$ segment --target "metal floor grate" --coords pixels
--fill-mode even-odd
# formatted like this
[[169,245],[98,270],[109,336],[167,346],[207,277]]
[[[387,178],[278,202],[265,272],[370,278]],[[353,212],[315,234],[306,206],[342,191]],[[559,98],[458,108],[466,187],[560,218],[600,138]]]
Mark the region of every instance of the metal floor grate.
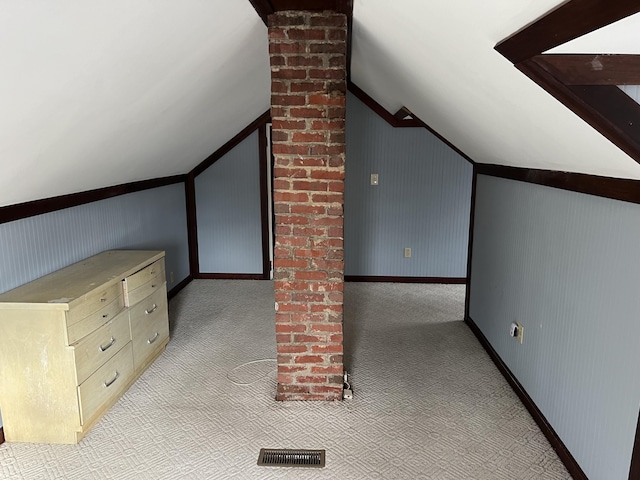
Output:
[[263,449],[260,450],[257,464],[260,466],[298,467],[315,468],[323,468],[325,465],[325,450],[311,450],[289,449]]

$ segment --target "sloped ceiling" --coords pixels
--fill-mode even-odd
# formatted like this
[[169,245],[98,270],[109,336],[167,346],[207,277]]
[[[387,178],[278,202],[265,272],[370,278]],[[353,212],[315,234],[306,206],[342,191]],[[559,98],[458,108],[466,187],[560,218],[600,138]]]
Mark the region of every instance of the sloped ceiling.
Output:
[[[3,0],[0,23],[0,206],[146,179],[186,173],[269,108],[269,70],[266,28],[248,0],[158,0],[148,1],[112,0],[69,0],[43,1]],[[516,69],[493,48],[495,44],[558,5],[560,0],[429,0],[354,0],[352,80],[392,113],[405,106],[477,162],[575,172],[640,180],[639,165]],[[632,38],[640,29],[628,29]]]
[[[525,0],[445,1],[405,0],[391,4],[386,0],[354,0],[354,36],[352,66],[352,80],[392,113],[405,106],[477,162],[523,167],[575,172],[622,178],[640,179],[640,165],[519,71],[493,48],[497,43],[562,3],[557,0]],[[635,30],[636,45],[640,43],[640,30]]]
[[247,0],[157,0],[149,1],[113,0],[67,0],[43,1],[3,0],[0,19],[0,206],[146,179],[186,173],[268,109],[270,86],[266,27]]

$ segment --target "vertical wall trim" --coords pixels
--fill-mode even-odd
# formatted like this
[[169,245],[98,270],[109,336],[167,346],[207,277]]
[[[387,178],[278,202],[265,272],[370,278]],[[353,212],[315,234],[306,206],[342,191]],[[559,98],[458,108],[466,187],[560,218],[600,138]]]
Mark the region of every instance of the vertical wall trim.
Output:
[[259,154],[258,156],[260,172],[260,184],[262,241],[263,269],[263,275],[262,279],[269,280],[271,268],[270,263],[269,240],[269,213],[268,204],[269,200],[268,183],[268,166],[266,122],[259,127],[258,132]]
[[473,248],[473,238],[475,214],[476,193],[477,177],[477,169],[476,164],[473,164],[473,175],[472,182],[471,201],[470,214],[469,229],[468,244],[467,267],[466,283],[465,302],[465,311],[464,318],[466,322],[469,318],[469,314],[471,283],[472,256]]
[[0,427],[0,444],[4,443],[5,441],[4,433],[3,428],[4,427]]
[[640,414],[639,416],[634,445],[632,453],[632,457],[630,467],[629,480],[636,480],[640,478]]
[[189,250],[189,256],[190,274],[192,278],[198,278],[199,272],[198,244],[197,233],[196,199],[195,190],[195,173],[189,173],[185,182],[185,188],[187,215],[188,240]]

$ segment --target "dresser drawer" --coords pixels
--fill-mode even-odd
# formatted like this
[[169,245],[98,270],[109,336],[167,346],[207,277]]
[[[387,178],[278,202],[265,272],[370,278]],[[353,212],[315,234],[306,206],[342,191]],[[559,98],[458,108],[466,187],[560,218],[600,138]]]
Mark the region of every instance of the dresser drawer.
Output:
[[165,340],[169,338],[169,329],[167,303],[166,293],[164,287],[146,299],[142,301],[130,310],[131,334],[133,345],[133,352],[135,368],[138,369],[163,345]]
[[121,394],[123,390],[129,383],[133,374],[133,367],[132,346],[130,342],[78,387],[78,397],[80,406],[81,424],[85,424],[99,411],[100,407]]
[[82,320],[86,317],[102,309],[107,305],[111,303],[115,300],[123,296],[122,282],[118,281],[113,285],[109,287],[89,292],[82,299],[82,301],[74,305],[67,313],[67,325],[72,325]]
[[71,325],[67,324],[68,342],[70,345],[77,342],[84,337],[97,329],[113,318],[124,309],[124,300],[122,295],[121,295],[99,310],[87,316],[80,321]]
[[74,356],[76,368],[77,383],[79,386],[83,382],[104,363],[111,358],[130,341],[130,334],[129,319],[127,313],[123,312],[115,317],[97,330],[84,338],[74,346]]
[[[156,279],[161,278],[160,284],[166,282],[165,274],[164,259],[160,259],[139,271],[129,276],[124,279],[124,289],[126,293],[130,295],[133,292],[144,286],[149,286],[153,283],[158,283]],[[137,303],[128,298],[125,305],[129,306]],[[139,300],[145,297],[137,297]]]
[[133,306],[142,300],[155,293],[160,290],[165,291],[163,287],[166,283],[164,271],[154,277],[148,282],[133,290],[127,290],[127,294],[125,300],[127,306]]

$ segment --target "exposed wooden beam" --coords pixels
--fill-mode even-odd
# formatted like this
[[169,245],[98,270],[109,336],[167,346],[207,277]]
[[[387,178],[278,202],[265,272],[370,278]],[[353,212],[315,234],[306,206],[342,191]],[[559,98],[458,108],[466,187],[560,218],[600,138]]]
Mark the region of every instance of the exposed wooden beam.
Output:
[[[622,131],[602,112],[598,111],[593,102],[589,102],[570,87],[562,82],[535,60],[528,60],[517,64],[517,68],[538,84],[553,96],[635,160],[640,164],[640,151],[635,141]],[[621,90],[621,94],[627,96]]]
[[551,72],[566,85],[640,85],[640,55],[602,54],[583,54],[577,55],[555,54],[547,54],[534,57],[535,61]]
[[394,118],[399,121],[403,121],[409,119],[414,119],[413,115],[407,108],[403,106],[394,114]]
[[186,181],[187,175],[175,175],[177,176],[166,177],[134,182],[71,194],[0,207],[0,224],[56,211],[139,191],[156,188]]
[[268,16],[274,12],[273,6],[269,0],[249,0],[260,17],[263,20],[264,24],[268,26]]
[[275,11],[297,10],[314,11],[318,11],[331,10],[349,15],[352,12],[353,0],[271,0],[271,3]]
[[640,204],[640,180],[621,179],[576,173],[524,168],[487,164],[476,164],[476,171],[478,175],[486,175],[530,183],[607,198]]
[[519,63],[552,48],[640,11],[640,2],[636,0],[571,0],[562,4],[558,7],[511,36],[497,44],[495,49],[515,64]]

